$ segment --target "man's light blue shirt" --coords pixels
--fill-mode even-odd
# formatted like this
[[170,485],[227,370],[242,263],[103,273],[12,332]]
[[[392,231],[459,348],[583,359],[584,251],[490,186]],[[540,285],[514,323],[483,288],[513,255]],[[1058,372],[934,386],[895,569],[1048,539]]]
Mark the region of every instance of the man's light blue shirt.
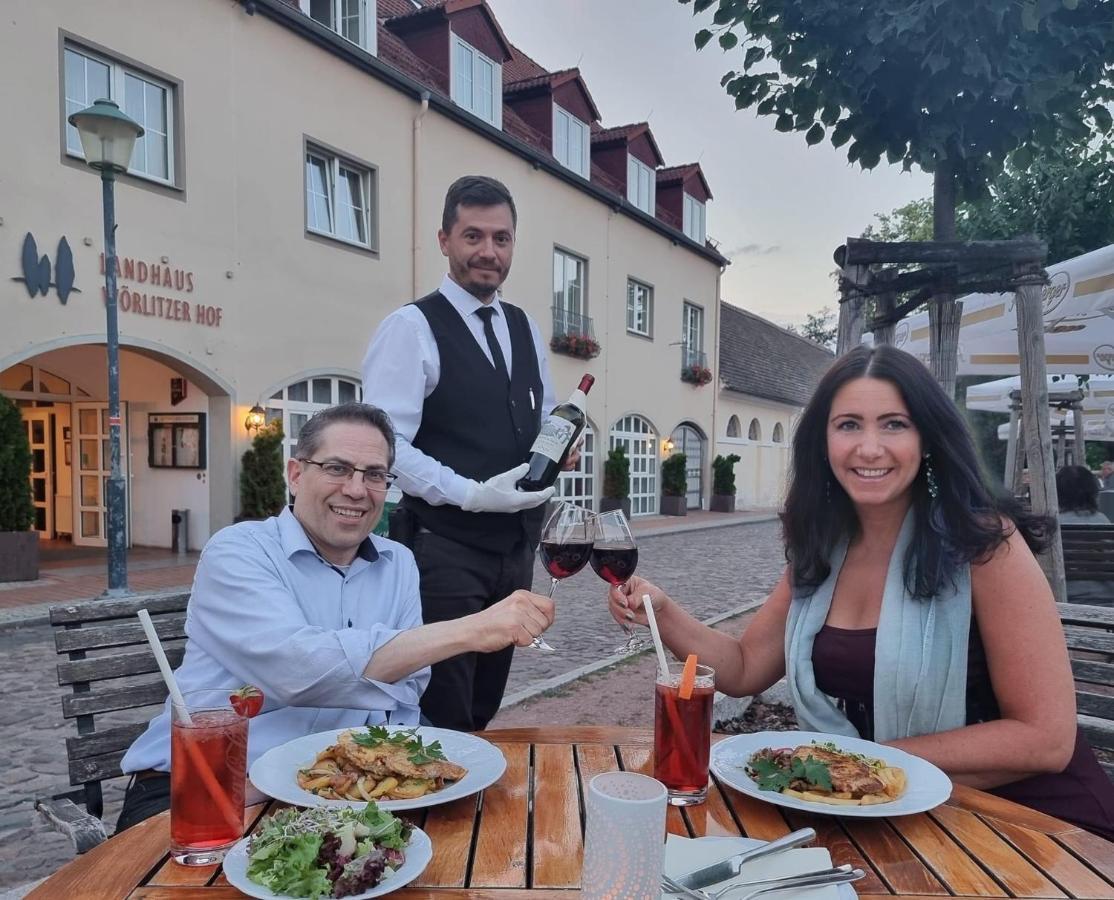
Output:
[[[175,676],[183,692],[215,688],[232,690],[244,684],[258,685],[265,695],[263,711],[249,722],[248,765],[265,751],[294,738],[326,730],[380,723],[418,724],[419,699],[429,679],[428,666],[397,682],[385,684],[362,675],[375,651],[403,631],[422,625],[418,571],[409,548],[371,534],[345,573],[321,558],[289,508],[278,516],[259,522],[244,522],[220,530],[207,544],[199,560],[187,613],[185,656]],[[122,758],[123,772],[151,769],[170,771],[169,701]]]

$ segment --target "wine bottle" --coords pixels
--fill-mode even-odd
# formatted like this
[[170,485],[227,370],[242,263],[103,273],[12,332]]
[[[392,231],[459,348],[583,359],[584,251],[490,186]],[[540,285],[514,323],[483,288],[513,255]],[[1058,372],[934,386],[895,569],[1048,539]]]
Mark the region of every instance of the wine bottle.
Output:
[[578,387],[567,401],[556,406],[542,422],[541,429],[531,448],[528,472],[515,484],[518,489],[524,491],[540,491],[554,484],[569,453],[580,436],[586,423],[586,396],[594,382],[594,376],[587,374],[582,377]]

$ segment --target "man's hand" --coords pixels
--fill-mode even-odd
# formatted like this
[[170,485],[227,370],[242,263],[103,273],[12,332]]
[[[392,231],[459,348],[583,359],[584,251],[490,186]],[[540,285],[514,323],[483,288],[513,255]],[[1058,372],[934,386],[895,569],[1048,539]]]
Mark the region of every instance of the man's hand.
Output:
[[581,449],[584,443],[584,438],[582,435],[570,452],[563,467],[563,471],[571,471],[575,470],[581,459]]
[[518,491],[515,486],[516,482],[525,475],[529,467],[528,462],[495,476],[483,482],[471,482],[467,496],[461,508],[469,512],[489,512],[512,513],[536,507],[544,503],[552,497],[556,490],[554,486],[538,492]]
[[481,612],[468,617],[474,621],[477,644],[472,649],[481,652],[495,652],[511,645],[526,646],[537,636],[543,633],[552,624],[554,617],[554,602],[549,598],[523,590],[517,590],[509,596]]

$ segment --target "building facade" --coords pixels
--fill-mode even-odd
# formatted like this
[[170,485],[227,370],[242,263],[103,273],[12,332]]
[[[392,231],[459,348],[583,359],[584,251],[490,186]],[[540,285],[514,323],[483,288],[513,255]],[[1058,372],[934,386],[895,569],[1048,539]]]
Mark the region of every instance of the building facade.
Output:
[[71,536],[76,544],[104,544],[104,479],[108,472],[102,209],[98,175],[87,167],[67,115],[106,95],[147,129],[116,189],[121,374],[130,543],[169,546],[171,509],[190,509],[190,543],[195,548],[238,513],[238,460],[250,443],[246,414],[257,404],[283,423],[288,454],[302,424],[317,408],[363,395],[358,367],[371,333],[387,312],[438,287],[445,266],[436,241],[444,190],[459,175],[482,172],[504,180],[515,196],[520,218],[514,264],[504,295],[535,317],[553,347],[550,364],[559,397],[570,392],[584,371],[595,375],[582,471],[562,476],[562,494],[592,506],[600,497],[605,450],[621,442],[631,457],[634,514],[656,513],[660,494],[659,464],[668,438],[692,448],[692,504],[707,503],[716,389],[684,379],[694,366],[717,369],[719,277],[726,262],[705,239],[705,215],[711,192],[698,165],[665,166],[647,124],[605,126],[577,69],[550,74],[513,45],[482,0],[216,0],[74,3],[63,0],[14,0],[1,25],[0,70],[11,127],[3,151],[9,177],[0,182],[0,391],[20,403],[33,446],[36,528],[44,537]]

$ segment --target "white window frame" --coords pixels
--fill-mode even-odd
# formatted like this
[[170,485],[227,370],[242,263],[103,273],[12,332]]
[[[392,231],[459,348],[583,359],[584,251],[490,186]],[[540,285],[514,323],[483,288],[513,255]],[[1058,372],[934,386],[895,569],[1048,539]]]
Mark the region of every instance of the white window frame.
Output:
[[706,241],[706,205],[689,194],[683,192],[683,233],[694,241],[703,245]]
[[[373,55],[377,53],[377,32],[375,20],[369,13],[369,0],[327,0],[330,7],[330,22],[323,22],[311,15],[311,0],[300,0],[299,7],[303,13],[331,30],[346,40],[366,50]],[[358,39],[354,41],[343,30],[343,19],[351,16],[345,16],[345,4],[350,2],[356,5],[356,14],[358,18]]]
[[595,511],[595,488],[594,465],[596,441],[596,433],[591,424],[586,422],[582,435],[584,441],[579,462],[575,469],[561,473],[558,479],[556,497],[582,507],[589,511]]
[[[587,280],[588,263],[587,259],[555,246],[554,250],[553,281],[553,305],[566,313],[577,316],[587,316]],[[570,302],[570,293],[567,289],[569,282],[568,274],[570,267],[579,268],[579,296],[575,305]],[[558,269],[561,273],[560,285],[558,283]]]
[[[264,402],[266,422],[269,423],[276,419],[281,419],[284,437],[282,443],[284,477],[298,439],[298,435],[292,426],[292,416],[305,416],[304,420],[299,420],[299,427],[317,412],[339,403],[339,382],[345,382],[355,387],[355,401],[362,402],[362,383],[358,380],[350,377],[325,374],[317,374],[294,378],[273,392],[271,396]],[[330,380],[330,403],[325,403],[313,401],[313,384],[314,380]],[[290,388],[302,383],[306,384],[306,401],[289,399]]]
[[[339,154],[319,144],[306,141],[303,166],[304,180],[305,226],[307,232],[367,250],[375,250],[377,246],[375,227],[376,223],[377,183],[375,168]],[[359,175],[364,204],[360,214],[366,238],[363,242],[340,233],[338,226],[338,201],[337,186],[347,182],[342,176],[345,171]],[[320,196],[319,192],[311,192],[310,157],[320,163],[324,163],[327,179],[324,196],[329,210],[330,219],[328,227],[323,227],[310,219],[314,214],[313,196]]]
[[[464,109],[497,128],[502,128],[502,65],[493,60],[452,32],[450,46],[450,77],[451,99]],[[479,75],[486,67],[490,67],[491,75],[491,116],[487,117],[480,112],[477,100],[477,85],[480,80]],[[470,54],[471,71],[468,75],[468,97],[464,96],[465,91],[462,85],[458,85],[458,74],[462,74],[458,62],[458,50]]]
[[[69,109],[70,98],[66,78],[66,54],[70,52],[103,65],[109,69],[108,78],[110,96],[106,98],[115,101],[122,111],[127,111],[124,100],[126,80],[129,76],[164,92],[166,119],[166,177],[133,168],[130,160],[127,173],[132,176],[159,184],[173,186],[177,184],[177,168],[175,155],[177,103],[178,99],[176,85],[156,76],[75,42],[67,40],[63,44],[63,74],[62,83],[63,105],[63,142],[66,154],[81,160],[85,159],[83,150],[78,142],[76,147],[71,146],[68,116],[77,110]],[[147,147],[146,139],[141,137],[136,143],[132,159]],[[140,122],[148,132],[156,133],[154,126],[145,122]],[[86,106],[91,105],[98,97],[88,97]]]
[[[589,125],[554,102],[553,107],[553,154],[559,163],[584,178],[590,178],[590,151],[589,147],[590,133]],[[575,147],[579,153],[579,166],[574,164],[573,153]]]
[[627,181],[627,199],[634,206],[652,216],[655,215],[656,203],[656,171],[628,152]]
[[610,433],[610,450],[622,445],[629,461],[630,471],[629,498],[631,502],[631,517],[653,515],[658,512],[658,476],[659,445],[658,434],[649,420],[637,414],[630,414],[617,421],[612,427]]
[[685,364],[688,365],[697,361],[704,348],[704,309],[700,306],[685,300],[683,304],[682,333],[682,346],[685,352]]
[[626,326],[629,333],[649,338],[653,337],[653,322],[654,290],[652,286],[633,278],[628,278],[627,293]]
[[725,437],[731,439],[741,439],[741,423],[737,414],[732,414],[729,418],[726,428]]

